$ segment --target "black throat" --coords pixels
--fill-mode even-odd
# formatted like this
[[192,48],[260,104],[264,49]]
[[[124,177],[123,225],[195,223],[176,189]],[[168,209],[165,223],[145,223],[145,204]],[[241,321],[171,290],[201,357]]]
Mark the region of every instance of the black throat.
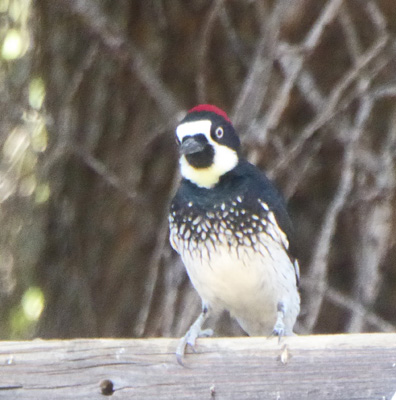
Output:
[[206,145],[203,151],[191,154],[189,154],[185,156],[188,163],[193,167],[198,169],[202,169],[210,167],[213,163],[214,159],[214,150],[212,146],[210,145]]
[[213,164],[214,160],[215,152],[213,146],[208,143],[207,143],[202,151],[190,154],[185,155],[187,161],[193,168],[202,169],[210,167]]

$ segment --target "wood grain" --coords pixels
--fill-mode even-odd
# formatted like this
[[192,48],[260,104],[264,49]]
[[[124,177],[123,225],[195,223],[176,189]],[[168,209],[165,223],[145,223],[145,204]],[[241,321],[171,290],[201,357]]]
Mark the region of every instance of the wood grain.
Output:
[[174,357],[177,339],[87,339],[14,342],[0,342],[0,399],[103,399],[107,397],[117,399],[242,399],[300,400],[305,399],[391,400],[396,391],[396,334],[386,334],[317,335],[286,338],[279,344],[276,338],[215,338],[199,339],[195,353],[186,355],[185,368],[178,365]]

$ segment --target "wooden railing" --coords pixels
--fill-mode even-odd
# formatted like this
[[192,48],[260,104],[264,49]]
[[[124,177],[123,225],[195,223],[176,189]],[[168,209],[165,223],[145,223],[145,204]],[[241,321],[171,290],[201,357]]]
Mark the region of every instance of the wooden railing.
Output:
[[210,338],[197,340],[196,353],[187,353],[184,367],[177,364],[174,353],[177,343],[177,339],[106,339],[38,340],[18,342],[0,342],[0,399],[103,399],[108,396],[117,399],[160,399],[175,400],[179,399],[296,400],[308,399],[361,400],[396,400],[396,334],[361,334],[300,336],[283,338],[280,344],[276,338]]

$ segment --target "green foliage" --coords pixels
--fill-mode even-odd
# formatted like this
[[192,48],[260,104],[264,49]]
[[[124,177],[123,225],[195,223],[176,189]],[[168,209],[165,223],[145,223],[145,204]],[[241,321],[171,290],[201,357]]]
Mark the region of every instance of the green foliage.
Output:
[[29,287],[24,293],[19,304],[13,307],[10,314],[10,339],[25,339],[31,337],[32,333],[44,307],[44,296],[42,290],[37,287]]
[[14,339],[31,337],[43,307],[44,301],[42,290],[34,286],[34,268],[42,243],[40,231],[41,215],[38,208],[48,201],[50,194],[49,185],[38,176],[37,167],[38,158],[47,148],[48,137],[42,107],[45,96],[45,85],[41,77],[32,72],[31,25],[30,27],[31,0],[0,0],[0,11],[3,24],[0,28],[0,95],[2,99],[0,127],[1,146],[0,153],[0,223],[2,227],[0,235],[0,317],[3,322],[0,328],[0,338]]

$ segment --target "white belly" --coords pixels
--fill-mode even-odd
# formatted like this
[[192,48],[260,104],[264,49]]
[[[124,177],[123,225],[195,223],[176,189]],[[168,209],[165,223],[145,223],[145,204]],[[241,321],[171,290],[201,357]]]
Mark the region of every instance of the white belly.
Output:
[[[296,285],[295,269],[283,247],[269,236],[263,233],[261,237],[261,243],[256,243],[254,247],[241,245],[237,246],[228,245],[226,239],[216,247],[201,244],[194,249],[186,248],[184,243],[175,241],[192,283],[204,302],[213,308],[219,310],[226,309],[236,318],[243,329],[250,335],[268,335],[272,333],[277,315],[277,306],[280,301],[285,305],[285,334],[290,336],[299,311],[299,296]],[[266,250],[270,246],[271,254]]]

